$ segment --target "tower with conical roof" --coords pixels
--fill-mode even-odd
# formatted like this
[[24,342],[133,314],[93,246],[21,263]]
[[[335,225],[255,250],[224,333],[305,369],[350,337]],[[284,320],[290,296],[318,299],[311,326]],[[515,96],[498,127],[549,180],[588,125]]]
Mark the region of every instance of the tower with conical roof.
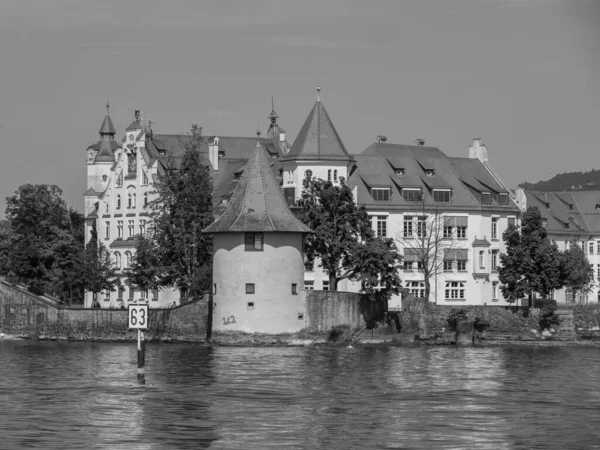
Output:
[[290,147],[286,139],[286,133],[284,129],[278,124],[277,120],[280,116],[275,112],[274,105],[274,96],[271,97],[272,103],[272,109],[271,113],[267,117],[270,121],[269,127],[266,134],[265,138],[271,139],[276,142],[281,152],[281,155],[285,155],[290,151]]
[[301,195],[302,184],[305,177],[314,177],[330,181],[335,185],[347,180],[349,171],[355,160],[347,151],[320,98],[320,86],[317,86],[317,99],[288,154],[280,159],[283,171],[283,192],[289,204],[294,205]]
[[304,260],[302,251],[303,235],[312,231],[294,216],[284,198],[273,173],[263,147],[257,143],[225,212],[202,232],[213,234],[213,291],[214,309],[213,326],[214,330],[236,330],[248,332],[280,333],[298,331],[304,327],[304,311],[303,290]]
[[115,140],[116,131],[110,113],[110,106],[108,102],[106,105],[106,114],[101,125],[99,130],[100,140],[87,148],[87,163],[88,167],[87,174],[87,187],[89,192],[90,189],[96,193],[100,193],[104,191],[107,185],[111,167],[115,161],[115,152],[121,147]]

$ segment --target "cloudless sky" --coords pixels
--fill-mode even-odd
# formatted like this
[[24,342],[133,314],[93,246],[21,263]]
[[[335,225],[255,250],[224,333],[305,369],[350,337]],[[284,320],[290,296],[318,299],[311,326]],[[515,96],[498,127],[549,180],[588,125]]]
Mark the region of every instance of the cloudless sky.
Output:
[[316,79],[320,77],[322,99],[349,153],[358,153],[384,133],[390,142],[410,144],[419,137],[451,156],[467,156],[472,139],[480,136],[489,149],[491,166],[510,188],[525,180],[534,182],[565,171],[600,168],[600,18],[600,0],[414,0],[174,1],[1,0],[0,5],[0,130],[2,153],[0,165],[0,210],[5,211],[5,200],[23,183],[48,183],[60,185],[67,201],[82,211],[86,179],[85,150],[97,139],[107,100],[111,105],[111,114],[120,140],[136,109],[142,109],[144,118],[153,120],[155,133],[185,133],[194,122],[203,127],[206,135],[253,136],[258,124],[263,131],[267,128],[271,94],[275,94],[275,107],[292,143],[316,98]]

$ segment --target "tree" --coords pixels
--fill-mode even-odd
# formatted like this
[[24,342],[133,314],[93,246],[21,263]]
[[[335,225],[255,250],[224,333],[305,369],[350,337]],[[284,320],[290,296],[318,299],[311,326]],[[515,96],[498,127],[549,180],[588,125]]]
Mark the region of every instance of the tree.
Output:
[[117,271],[111,259],[110,254],[104,245],[98,241],[96,230],[92,228],[91,238],[85,249],[82,270],[82,276],[84,280],[84,288],[94,294],[94,302],[96,302],[97,294],[103,291],[115,291],[115,284],[117,283],[118,275]]
[[13,196],[7,198],[6,217],[11,222],[12,236],[10,242],[11,249],[9,254],[11,273],[22,279],[37,293],[42,294],[47,287],[56,286],[57,282],[62,279],[67,268],[74,265],[70,260],[73,256],[76,243],[73,233],[72,218],[65,202],[61,197],[63,191],[56,185],[36,185],[26,184],[19,187]]
[[133,257],[129,268],[126,272],[128,278],[132,284],[143,290],[160,288],[159,265],[158,249],[152,240],[141,235],[137,237],[136,247],[136,251]]
[[1,220],[0,223],[0,275],[5,276],[9,274],[10,270],[10,254],[12,238],[12,230],[11,226],[10,221],[6,220]]
[[522,218],[521,233],[516,227],[511,226],[504,232],[503,237],[508,253],[500,255],[501,266],[499,270],[499,279],[502,284],[501,289],[505,298],[511,303],[526,296],[531,300],[535,292],[546,298],[550,297],[553,291],[564,287],[564,274],[562,260],[562,255],[555,243],[551,243],[547,238],[546,230],[542,225],[542,221],[539,209],[535,207],[529,207]]
[[330,290],[337,291],[339,281],[346,279],[360,282],[363,290],[367,292],[381,289],[397,293],[401,284],[397,271],[401,257],[393,240],[388,238],[375,237],[371,227],[371,221],[364,207],[358,207],[353,200],[352,192],[346,184],[335,186],[330,182],[315,178],[306,177],[303,183],[304,188],[298,204],[301,209],[298,214],[299,219],[313,230],[314,234],[306,235],[304,243],[306,266],[313,267],[316,257],[320,259],[320,266],[328,272]]
[[444,271],[444,259],[450,250],[457,246],[451,232],[445,231],[446,225],[451,228],[452,224],[447,224],[442,212],[422,197],[418,208],[415,212],[417,213],[415,229],[403,230],[403,234],[396,239],[404,249],[405,259],[408,253],[416,260],[418,270],[422,272],[425,285],[425,301],[430,300],[432,282]]
[[179,165],[175,160],[171,160],[166,172],[153,184],[158,197],[152,202],[153,214],[153,222],[150,228],[150,238],[157,250],[159,284],[164,287],[176,286],[184,295],[189,294],[193,296],[201,295],[212,285],[212,236],[200,233],[203,229],[213,222],[212,203],[212,183],[208,167],[202,164],[199,150],[202,138],[200,126],[193,125],[187,140],[181,140],[186,149]]
[[565,287],[571,291],[574,300],[579,292],[587,294],[591,289],[593,278],[593,269],[582,249],[575,241],[572,241],[568,249],[563,252],[562,265],[562,269]]

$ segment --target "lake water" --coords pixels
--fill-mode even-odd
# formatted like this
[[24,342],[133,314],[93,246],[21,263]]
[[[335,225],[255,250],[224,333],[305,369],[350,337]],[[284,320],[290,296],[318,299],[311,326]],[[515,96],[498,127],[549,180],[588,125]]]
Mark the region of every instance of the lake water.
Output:
[[473,348],[437,347],[354,348],[249,348],[156,344],[147,346],[145,386],[138,383],[136,375],[136,345],[72,342],[0,341],[0,449],[41,448],[45,449],[280,449],[398,449],[585,449],[600,448],[600,348],[541,348],[537,347]]

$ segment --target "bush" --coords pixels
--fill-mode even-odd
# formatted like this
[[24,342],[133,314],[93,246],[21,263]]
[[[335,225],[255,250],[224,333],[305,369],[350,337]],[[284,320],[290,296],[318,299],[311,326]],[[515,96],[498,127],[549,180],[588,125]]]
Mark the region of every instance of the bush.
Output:
[[557,301],[550,299],[536,299],[534,303],[534,307],[540,309],[540,315],[538,325],[541,330],[545,330],[555,326],[559,325],[559,319],[555,312],[557,308]]
[[43,283],[42,283],[38,281],[33,281],[28,285],[27,289],[34,294],[42,296],[45,292]]
[[456,331],[457,324],[462,321],[468,320],[466,312],[462,309],[452,309],[446,321],[451,331]]

